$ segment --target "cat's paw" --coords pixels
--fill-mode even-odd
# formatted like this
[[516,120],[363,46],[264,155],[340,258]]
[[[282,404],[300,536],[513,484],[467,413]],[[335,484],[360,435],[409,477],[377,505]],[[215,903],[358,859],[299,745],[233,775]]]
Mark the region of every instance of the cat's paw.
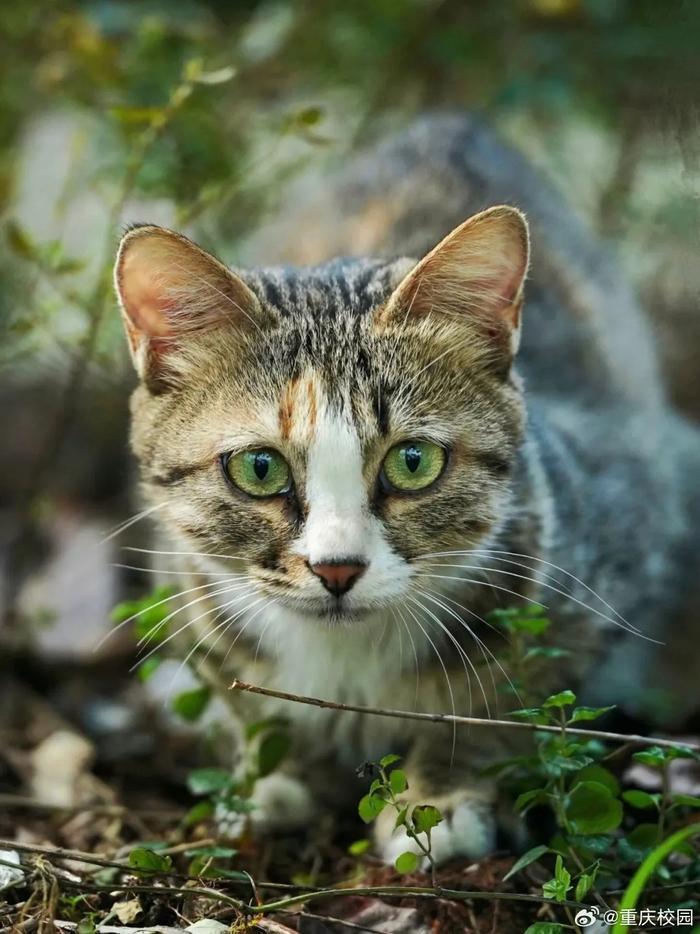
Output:
[[273,773],[256,781],[250,800],[253,809],[246,813],[235,812],[222,805],[218,805],[215,817],[218,830],[221,836],[233,839],[239,838],[248,825],[256,835],[295,829],[306,824],[313,815],[313,802],[308,788],[300,781],[292,776],[281,773]]
[[[431,853],[436,863],[444,863],[455,857],[480,858],[495,849],[496,833],[495,819],[490,805],[481,798],[465,792],[454,794],[444,798],[431,798],[430,803],[435,805],[441,812],[443,819],[431,832]],[[378,817],[375,827],[375,840],[378,852],[387,864],[393,864],[401,853],[408,851],[422,855],[422,851],[415,841],[408,837],[404,828],[394,829],[396,815],[393,809],[387,808]],[[426,869],[427,859],[422,859],[422,867]]]

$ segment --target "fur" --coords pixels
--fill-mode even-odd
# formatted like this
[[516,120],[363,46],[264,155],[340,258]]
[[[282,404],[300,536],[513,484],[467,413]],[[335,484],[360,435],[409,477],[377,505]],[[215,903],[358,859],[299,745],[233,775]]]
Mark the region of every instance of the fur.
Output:
[[[445,211],[431,219],[437,245],[422,259],[346,259],[309,267],[279,267],[232,271],[178,234],[148,226],[127,232],[117,260],[116,282],[141,383],[132,397],[132,445],[139,460],[145,495],[153,503],[170,551],[190,554],[179,566],[223,585],[196,604],[197,630],[238,677],[287,690],[361,704],[495,714],[503,675],[492,656],[503,647],[482,620],[491,609],[530,599],[546,605],[554,623],[546,638],[572,652],[569,658],[542,667],[542,693],[567,687],[644,714],[652,694],[666,693],[668,709],[678,721],[699,706],[689,662],[679,675],[674,663],[680,647],[697,641],[698,580],[700,435],[665,406],[650,339],[634,299],[555,200],[535,214],[533,283],[522,292],[528,261],[527,227],[519,211],[501,206],[464,221],[442,240]],[[285,706],[295,722],[297,776],[313,757],[347,765],[390,752],[403,752],[412,781],[408,801],[441,801],[449,816],[440,833],[440,856],[476,855],[493,845],[495,789],[479,775],[482,766],[507,753],[512,739],[497,733],[455,737],[441,725],[409,730],[399,722]],[[274,448],[285,456],[294,480],[290,494],[258,500],[231,486],[222,472],[222,457],[252,447]],[[410,438],[436,443],[447,451],[446,469],[430,487],[412,494],[389,492],[381,484],[382,461],[393,445]],[[450,117],[432,161],[426,203],[440,184],[452,191],[467,166],[494,154],[470,125]],[[380,182],[410,164],[414,179],[425,148],[424,125],[379,149],[372,164]],[[309,566],[323,562],[367,565],[364,573],[341,601],[328,594]],[[507,195],[521,164],[508,150],[497,150],[482,197],[501,185]],[[397,197],[383,239],[420,241],[404,201]],[[389,859],[396,848],[389,825],[377,823],[378,845]],[[241,697],[241,716],[261,715],[259,702]],[[560,218],[575,260],[556,244]],[[568,301],[564,283],[578,282],[578,297]],[[524,180],[539,184],[526,166]]]

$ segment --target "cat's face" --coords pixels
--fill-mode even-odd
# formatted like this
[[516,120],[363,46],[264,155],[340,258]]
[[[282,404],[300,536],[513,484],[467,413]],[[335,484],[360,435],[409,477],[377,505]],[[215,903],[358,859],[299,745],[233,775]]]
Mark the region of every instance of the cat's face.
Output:
[[477,546],[502,519],[508,493],[510,468],[523,429],[522,402],[511,374],[527,260],[527,234],[522,216],[502,207],[471,219],[419,263],[341,262],[310,270],[269,270],[235,275],[182,237],[156,228],[138,228],[125,235],[117,265],[117,283],[131,346],[142,381],[133,398],[133,442],[146,488],[159,517],[183,550],[200,555],[203,566],[244,574],[251,592],[303,618],[347,624],[410,599],[424,556]]

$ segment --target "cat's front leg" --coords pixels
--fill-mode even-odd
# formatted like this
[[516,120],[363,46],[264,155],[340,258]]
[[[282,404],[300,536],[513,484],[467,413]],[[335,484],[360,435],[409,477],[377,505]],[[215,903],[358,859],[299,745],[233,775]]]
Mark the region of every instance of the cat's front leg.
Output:
[[[401,803],[409,805],[411,811],[415,805],[433,804],[440,812],[443,820],[431,831],[431,855],[436,863],[443,863],[454,857],[478,858],[494,850],[496,845],[497,822],[496,818],[497,788],[494,779],[481,775],[484,766],[514,754],[513,746],[501,736],[474,736],[466,742],[458,737],[453,757],[450,737],[445,743],[445,734],[436,733],[431,736],[424,736],[415,744],[404,765],[410,787],[400,797]],[[376,820],[374,831],[376,849],[385,861],[392,864],[401,853],[411,851],[421,855],[423,851],[416,841],[408,837],[403,827],[395,828],[397,814],[394,808],[386,807]],[[421,841],[425,844],[427,839],[421,835]]]
[[218,805],[215,817],[219,834],[225,838],[236,839],[242,835],[247,826],[255,836],[297,830],[309,824],[314,814],[314,799],[308,786],[296,775],[289,772],[279,770],[256,780],[248,802],[250,809],[243,812],[232,809],[226,806],[225,802]]

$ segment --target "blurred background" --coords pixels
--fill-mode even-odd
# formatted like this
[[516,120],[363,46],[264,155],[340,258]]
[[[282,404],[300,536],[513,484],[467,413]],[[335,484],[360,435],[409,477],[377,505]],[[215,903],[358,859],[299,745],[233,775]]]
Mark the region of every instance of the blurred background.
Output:
[[[153,741],[133,727],[131,707],[116,700],[128,689],[134,643],[116,637],[94,648],[111,626],[114,605],[143,597],[153,582],[128,567],[116,529],[140,509],[126,440],[128,399],[132,376],[111,287],[111,264],[120,229],[126,222],[151,221],[182,229],[233,264],[257,260],[255,231],[272,216],[295,178],[318,174],[427,109],[454,107],[482,112],[509,142],[525,152],[619,256],[653,320],[673,400],[695,417],[698,400],[687,377],[697,366],[700,337],[700,134],[698,112],[700,5],[689,0],[355,0],[351,3],[161,0],[137,2],[26,0],[0,6],[0,530],[0,780],[14,787],[25,769],[24,753],[64,717],[78,718],[103,757],[147,756]],[[127,536],[131,546],[148,540],[137,522]]]

